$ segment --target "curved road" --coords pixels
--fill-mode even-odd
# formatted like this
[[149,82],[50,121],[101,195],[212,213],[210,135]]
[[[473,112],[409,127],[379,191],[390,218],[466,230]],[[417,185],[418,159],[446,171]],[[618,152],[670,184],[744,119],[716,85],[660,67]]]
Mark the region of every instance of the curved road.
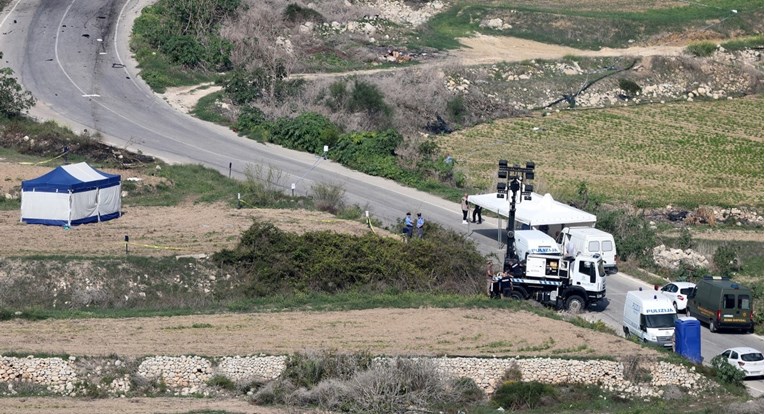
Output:
[[[227,174],[230,162],[236,176],[241,178],[248,165],[270,166],[282,173],[281,186],[288,189],[295,182],[297,193],[308,193],[314,183],[334,183],[344,186],[348,201],[367,207],[370,214],[388,224],[394,223],[407,211],[422,211],[426,218],[457,231],[469,233],[484,254],[503,256],[496,239],[498,223],[490,218],[478,226],[461,224],[459,205],[400,185],[388,180],[367,176],[309,154],[263,144],[239,137],[228,129],[200,121],[175,110],[154,94],[137,76],[137,70],[128,50],[129,27],[147,0],[12,0],[0,16],[0,49],[4,54],[3,66],[11,66],[22,83],[39,101],[32,114],[44,119],[53,119],[77,130],[99,131],[107,143],[152,155],[170,162],[203,164]],[[619,330],[625,292],[647,284],[617,273],[608,279],[609,306],[593,315]],[[744,345],[763,350],[762,339],[753,335],[711,334],[704,327],[702,349],[706,362],[726,347]],[[747,382],[755,394],[762,394],[763,381]]]

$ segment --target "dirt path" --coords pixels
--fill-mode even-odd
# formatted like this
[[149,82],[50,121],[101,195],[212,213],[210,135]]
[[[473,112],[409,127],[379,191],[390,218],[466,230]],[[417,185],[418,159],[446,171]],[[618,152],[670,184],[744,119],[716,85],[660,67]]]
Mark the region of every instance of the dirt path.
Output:
[[[446,58],[429,61],[415,66],[417,68],[457,65],[491,64],[501,62],[515,62],[534,59],[560,59],[567,55],[596,57],[613,56],[680,56],[683,52],[685,46],[643,46],[620,49],[606,48],[596,51],[578,49],[564,46],[549,44],[513,37],[500,37],[477,34],[473,37],[459,38],[460,43],[465,47],[449,52]],[[193,87],[168,88],[166,92],[160,96],[171,105],[182,112],[189,112],[200,98],[220,89]],[[292,77],[305,79],[330,78],[347,76],[349,73],[339,73],[301,74],[293,74]],[[400,70],[406,67],[391,68],[354,71],[353,75],[363,75]]]

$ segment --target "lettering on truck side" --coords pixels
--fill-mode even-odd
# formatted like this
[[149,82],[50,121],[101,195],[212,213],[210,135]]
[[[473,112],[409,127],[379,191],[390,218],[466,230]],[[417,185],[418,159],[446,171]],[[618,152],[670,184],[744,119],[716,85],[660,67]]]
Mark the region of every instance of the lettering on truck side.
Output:
[[529,249],[529,252],[532,253],[557,253],[558,251],[557,249],[549,248],[532,248],[534,249]]
[[660,314],[667,313],[671,313],[675,312],[674,309],[670,308],[660,308],[658,309],[648,309],[647,308],[646,313],[653,313]]

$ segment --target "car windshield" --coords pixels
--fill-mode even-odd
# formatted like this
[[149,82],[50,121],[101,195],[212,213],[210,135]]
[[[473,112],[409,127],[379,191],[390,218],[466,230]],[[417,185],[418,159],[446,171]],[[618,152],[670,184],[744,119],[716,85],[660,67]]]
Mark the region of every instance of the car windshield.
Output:
[[656,314],[654,315],[646,315],[645,318],[647,328],[670,328],[675,326],[675,322],[677,318],[677,314]]
[[764,358],[762,353],[756,352],[758,353],[752,353],[742,354],[741,356],[741,360],[748,362],[764,361],[763,360]]
[[688,288],[684,288],[680,290],[680,293],[684,295],[689,295],[693,290],[694,289],[690,287]]

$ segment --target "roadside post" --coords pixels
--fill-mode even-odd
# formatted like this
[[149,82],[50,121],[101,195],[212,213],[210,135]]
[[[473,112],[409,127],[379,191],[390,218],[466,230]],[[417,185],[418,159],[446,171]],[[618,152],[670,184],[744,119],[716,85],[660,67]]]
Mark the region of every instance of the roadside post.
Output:
[[129,252],[129,236],[127,235],[124,236],[125,246],[125,252],[127,256]]

